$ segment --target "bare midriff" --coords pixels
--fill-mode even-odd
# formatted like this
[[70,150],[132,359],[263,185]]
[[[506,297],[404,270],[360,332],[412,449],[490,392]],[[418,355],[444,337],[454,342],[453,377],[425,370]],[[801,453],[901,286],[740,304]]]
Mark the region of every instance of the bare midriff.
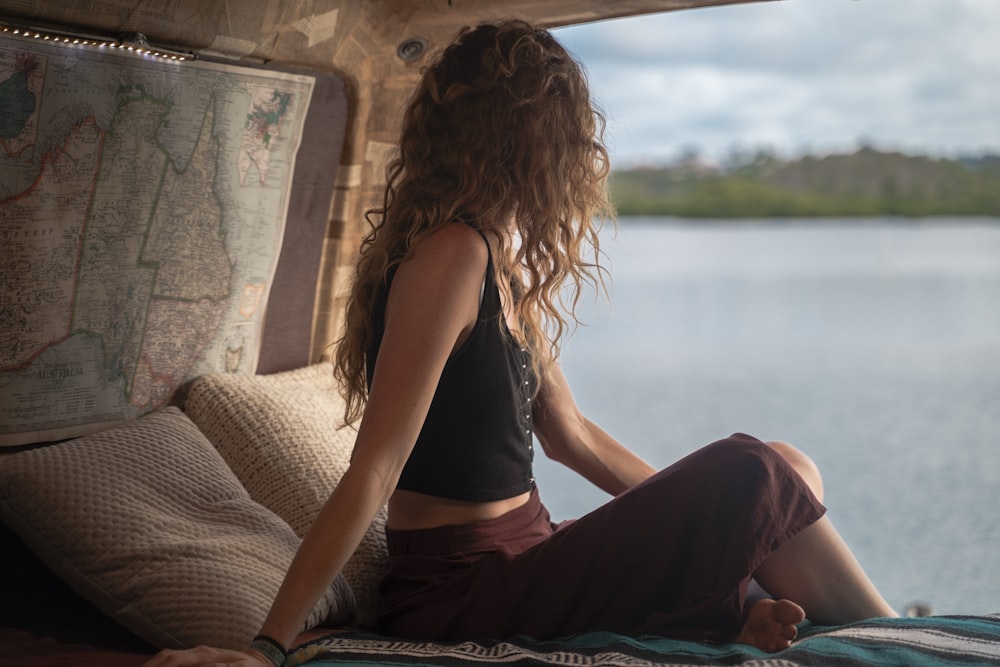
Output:
[[474,502],[447,499],[405,490],[396,490],[390,498],[388,505],[387,527],[396,530],[410,530],[432,528],[449,525],[459,525],[496,518],[524,504],[530,498],[530,492],[498,501]]

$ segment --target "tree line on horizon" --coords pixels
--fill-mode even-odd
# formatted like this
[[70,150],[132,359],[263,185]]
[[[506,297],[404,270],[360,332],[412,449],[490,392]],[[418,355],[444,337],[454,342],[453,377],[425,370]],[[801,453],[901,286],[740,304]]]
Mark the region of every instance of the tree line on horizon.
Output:
[[931,158],[863,147],[852,153],[818,157],[809,155],[793,159],[782,159],[764,150],[744,155],[722,167],[707,166],[691,154],[672,165],[614,170],[610,179],[610,192],[620,216],[671,216],[693,218],[867,217],[874,216],[926,217],[933,216],[975,216],[1000,217],[1000,154],[956,159]]

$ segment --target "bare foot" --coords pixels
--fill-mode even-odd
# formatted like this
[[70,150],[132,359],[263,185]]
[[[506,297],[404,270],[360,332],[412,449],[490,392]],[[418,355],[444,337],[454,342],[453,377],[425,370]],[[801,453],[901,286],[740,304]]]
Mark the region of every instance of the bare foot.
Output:
[[762,599],[752,604],[745,616],[744,624],[737,638],[738,642],[748,644],[764,651],[772,653],[788,648],[797,635],[796,625],[805,620],[805,612],[798,604],[787,600]]

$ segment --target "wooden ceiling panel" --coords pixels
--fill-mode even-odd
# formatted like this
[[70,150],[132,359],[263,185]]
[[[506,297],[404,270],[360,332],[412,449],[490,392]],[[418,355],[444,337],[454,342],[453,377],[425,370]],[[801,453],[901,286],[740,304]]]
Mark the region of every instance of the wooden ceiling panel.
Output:
[[365,2],[342,0],[243,0],[226,2],[195,0],[167,0],[131,2],[124,0],[67,0],[57,3],[46,0],[0,0],[0,17],[40,26],[66,26],[112,36],[128,33],[142,33],[154,44],[255,60],[324,68],[343,59],[345,39],[353,41],[355,47],[346,51],[351,61],[357,58],[358,47],[365,56],[388,52],[392,55],[401,41],[418,35],[432,45],[452,37],[457,28],[487,20],[509,17],[526,19],[545,28],[619,17],[760,0],[524,0],[373,0]]

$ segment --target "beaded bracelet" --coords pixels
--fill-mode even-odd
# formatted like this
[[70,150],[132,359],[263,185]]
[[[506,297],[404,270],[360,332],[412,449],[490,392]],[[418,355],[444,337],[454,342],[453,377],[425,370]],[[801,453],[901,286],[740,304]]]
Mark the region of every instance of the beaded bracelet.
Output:
[[277,640],[265,635],[258,635],[251,641],[250,648],[260,653],[264,656],[276,667],[283,667],[287,658],[287,651]]

